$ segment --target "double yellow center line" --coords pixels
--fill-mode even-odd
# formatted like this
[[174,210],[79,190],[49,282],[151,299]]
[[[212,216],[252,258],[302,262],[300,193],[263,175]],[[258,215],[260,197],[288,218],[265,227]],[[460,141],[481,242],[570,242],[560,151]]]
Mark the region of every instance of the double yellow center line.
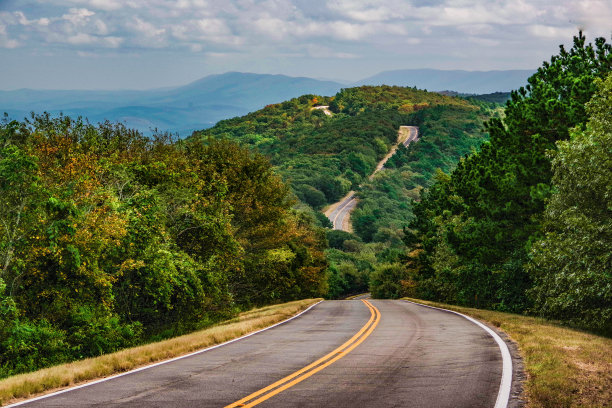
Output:
[[370,309],[371,316],[367,323],[350,339],[339,347],[318,360],[270,385],[255,392],[225,407],[225,408],[244,407],[252,407],[295,385],[327,367],[343,357],[349,353],[366,339],[373,331],[380,321],[380,313],[377,308],[367,301],[362,300],[366,306]]

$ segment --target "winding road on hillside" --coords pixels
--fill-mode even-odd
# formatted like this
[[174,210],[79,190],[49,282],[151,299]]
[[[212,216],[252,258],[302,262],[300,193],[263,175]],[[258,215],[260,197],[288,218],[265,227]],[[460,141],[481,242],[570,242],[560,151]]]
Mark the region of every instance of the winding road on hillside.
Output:
[[[357,204],[358,200],[354,191],[350,191],[342,200],[328,207],[324,213],[329,218],[332,223],[334,230],[343,230],[348,232],[352,232],[352,226],[350,222],[350,214]],[[383,169],[385,164],[395,153],[400,142],[407,148],[410,143],[418,141],[418,127],[412,126],[400,126],[398,133],[398,141],[381,161],[377,165],[373,173],[368,177],[371,181],[377,173]]]
[[505,408],[510,391],[507,362],[502,346],[482,327],[460,315],[399,300],[369,300],[323,301],[299,316],[284,323],[239,340],[190,356],[118,376],[114,378],[19,404],[28,407],[244,407],[359,407],[478,408]]

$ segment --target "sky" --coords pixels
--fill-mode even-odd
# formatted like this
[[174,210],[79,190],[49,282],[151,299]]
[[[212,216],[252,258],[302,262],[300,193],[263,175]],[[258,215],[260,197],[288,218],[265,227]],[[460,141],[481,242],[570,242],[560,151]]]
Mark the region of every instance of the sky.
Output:
[[182,85],[208,75],[232,71],[279,74],[328,79],[351,82],[388,70],[418,68],[478,70],[535,69],[557,52],[560,44],[571,44],[572,37],[582,28],[590,42],[599,35],[610,39],[612,31],[612,0],[328,0],[0,0],[0,89],[145,89]]

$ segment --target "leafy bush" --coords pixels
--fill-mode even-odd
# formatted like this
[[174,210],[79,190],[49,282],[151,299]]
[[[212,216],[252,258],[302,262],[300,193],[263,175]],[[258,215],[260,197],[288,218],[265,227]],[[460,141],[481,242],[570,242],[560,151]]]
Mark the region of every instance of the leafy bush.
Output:
[[5,337],[0,340],[0,378],[41,368],[65,362],[71,359],[71,349],[66,337],[66,332],[55,327],[45,320],[41,320],[37,322],[18,321],[5,333]]
[[406,270],[404,266],[398,263],[394,264],[382,264],[376,267],[370,278],[370,291],[373,298],[397,299],[405,295],[406,293],[403,283],[407,278]]
[[344,242],[347,240],[356,240],[354,239],[360,240],[355,235],[345,231],[339,230],[331,230],[326,232],[326,235],[330,248],[335,248],[340,250],[344,249]]

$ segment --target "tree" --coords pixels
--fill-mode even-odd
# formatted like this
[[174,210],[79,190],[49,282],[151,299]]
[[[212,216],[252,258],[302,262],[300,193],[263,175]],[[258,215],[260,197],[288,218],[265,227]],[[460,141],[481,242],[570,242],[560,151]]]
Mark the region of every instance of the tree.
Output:
[[531,269],[536,281],[532,294],[535,299],[534,309],[539,315],[568,321],[577,326],[612,334],[612,116],[612,74],[604,81],[596,81],[600,89],[585,109],[590,116],[584,131],[579,128],[572,129],[570,140],[557,142],[558,150],[550,152],[553,171],[552,183],[553,191],[544,213],[544,237],[532,247],[533,262]]
[[28,222],[35,212],[33,208],[34,198],[38,192],[38,178],[36,173],[37,169],[36,157],[29,155],[17,146],[8,145],[0,149],[0,277],[7,277],[15,252],[15,248],[24,237]]
[[405,292],[403,284],[408,278],[405,267],[400,264],[382,264],[375,269],[370,278],[370,290],[373,298],[381,298],[396,299],[404,296]]
[[[459,303],[468,303],[471,296],[478,294],[481,306],[510,311],[522,311],[530,306],[525,292],[533,283],[524,266],[529,261],[528,248],[542,233],[542,217],[546,201],[550,194],[551,166],[547,151],[555,148],[555,142],[568,139],[569,129],[576,126],[583,129],[587,118],[584,107],[595,91],[595,79],[606,76],[612,69],[612,46],[606,43],[604,38],[596,38],[595,45],[587,44],[584,36],[580,32],[569,52],[561,45],[559,54],[546,61],[528,81],[528,85],[513,92],[506,106],[504,119],[491,119],[485,127],[490,134],[490,142],[484,144],[480,151],[462,160],[453,171],[449,181],[432,188],[433,194],[426,195],[414,211],[428,219],[415,221],[411,228],[417,232],[424,251],[418,258],[427,263],[420,269],[431,276],[433,255],[439,247],[449,250],[456,256],[457,282],[462,282],[457,294]],[[443,240],[449,245],[437,245]]]

